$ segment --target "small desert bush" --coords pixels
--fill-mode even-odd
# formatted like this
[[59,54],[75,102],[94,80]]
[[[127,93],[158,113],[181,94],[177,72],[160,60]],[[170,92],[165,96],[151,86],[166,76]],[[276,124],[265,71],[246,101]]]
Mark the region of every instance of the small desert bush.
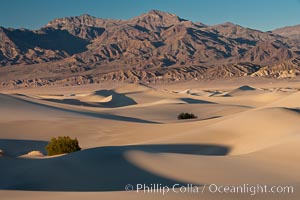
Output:
[[49,155],[49,156],[62,154],[69,153],[81,150],[81,149],[79,146],[78,140],[75,138],[76,139],[72,139],[68,136],[60,136],[57,138],[52,138],[51,140],[46,147],[47,154]]
[[186,113],[182,112],[184,113],[180,113],[177,118],[179,119],[177,120],[189,119],[193,119],[198,117],[192,113]]

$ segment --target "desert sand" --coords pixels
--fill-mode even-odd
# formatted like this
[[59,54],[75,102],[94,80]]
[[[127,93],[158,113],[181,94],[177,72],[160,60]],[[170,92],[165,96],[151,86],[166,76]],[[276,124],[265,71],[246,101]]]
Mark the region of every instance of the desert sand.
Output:
[[[118,84],[107,86],[97,85],[60,88],[44,88],[3,91],[0,95],[0,149],[4,151],[0,159],[0,200],[48,199],[197,199],[299,199],[300,175],[300,156],[299,152],[300,138],[300,82],[293,82],[289,88],[287,83],[270,84],[263,81],[253,84],[235,83],[219,84],[198,84],[192,83],[148,86],[140,84]],[[144,183],[171,186],[176,183],[183,184],[196,184],[200,189],[210,184],[225,185],[260,184],[286,186],[294,186],[294,194],[274,194],[266,193],[253,196],[249,194],[225,194],[206,192],[196,194],[170,192],[166,195],[124,191],[127,184],[135,185]],[[51,138],[63,135],[78,138],[82,150],[74,153],[47,158],[44,147]],[[184,120],[177,120],[177,115],[181,112],[191,112],[197,115],[198,119]]]

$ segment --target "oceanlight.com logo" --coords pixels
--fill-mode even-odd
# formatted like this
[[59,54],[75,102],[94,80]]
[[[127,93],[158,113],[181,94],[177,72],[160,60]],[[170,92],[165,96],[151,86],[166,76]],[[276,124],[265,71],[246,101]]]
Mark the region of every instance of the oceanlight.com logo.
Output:
[[158,194],[165,195],[171,192],[176,193],[185,193],[198,194],[209,193],[213,194],[217,193],[222,194],[244,194],[253,196],[259,194],[267,193],[272,194],[294,194],[294,186],[282,186],[276,185],[278,186],[272,185],[274,186],[258,184],[254,185],[245,184],[239,185],[227,185],[207,184],[200,186],[189,184],[186,185],[176,184],[169,186],[161,184],[138,184],[134,185],[128,184],[124,187],[126,191],[133,192],[149,194]]

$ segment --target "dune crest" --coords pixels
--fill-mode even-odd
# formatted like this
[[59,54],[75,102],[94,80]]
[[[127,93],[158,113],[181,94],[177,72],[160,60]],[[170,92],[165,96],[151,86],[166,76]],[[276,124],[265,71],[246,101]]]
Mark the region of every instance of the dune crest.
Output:
[[[160,183],[171,187],[174,183],[186,184],[193,183],[201,187],[209,183],[236,185],[245,183],[252,184],[264,183],[272,185],[291,184],[298,188],[300,177],[298,172],[300,155],[295,153],[299,145],[300,118],[299,93],[296,88],[272,87],[268,85],[242,86],[233,85],[227,88],[197,88],[193,85],[177,88],[169,88],[164,85],[153,87],[131,84],[108,89],[97,87],[72,90],[63,89],[38,91],[18,91],[19,94],[0,94],[0,147],[5,153],[0,159],[0,195],[10,196],[15,195],[12,199],[20,199],[16,192],[24,193],[41,197],[37,191],[41,191],[50,198],[67,194],[76,199],[83,193],[90,198],[93,191],[100,198],[119,199],[120,195],[126,199],[144,199],[146,196],[137,196],[123,190],[126,184],[151,183]],[[45,148],[50,138],[65,135],[78,139],[82,151],[56,156],[46,156]],[[188,112],[197,115],[198,119],[188,120],[178,120],[177,115],[183,112]],[[165,199],[197,199],[200,197],[183,194],[179,197],[171,193]],[[203,198],[223,199],[224,195],[212,196],[204,193]],[[251,199],[246,194],[239,194],[238,199]],[[261,195],[256,198],[263,200],[270,196]],[[232,199],[236,196],[228,195],[225,199]],[[150,195],[145,199],[154,197]]]

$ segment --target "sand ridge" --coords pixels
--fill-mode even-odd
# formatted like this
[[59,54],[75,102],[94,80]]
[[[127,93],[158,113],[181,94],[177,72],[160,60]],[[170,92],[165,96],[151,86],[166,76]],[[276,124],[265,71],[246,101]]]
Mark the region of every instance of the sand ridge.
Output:
[[[16,192],[14,198],[10,190],[32,190],[24,193],[35,198],[42,197],[35,190],[45,191],[50,200],[55,194],[64,199],[64,195],[77,199],[85,194],[93,199],[97,195],[107,199],[122,196],[126,199],[138,199],[142,197],[124,191],[124,186],[129,183],[135,184],[141,182],[153,183],[158,182],[167,185],[178,183],[194,183],[200,186],[207,183],[226,184],[258,183],[273,184],[292,184],[298,187],[300,178],[297,172],[299,168],[299,156],[295,153],[299,144],[300,116],[297,90],[286,90],[273,88],[245,86],[227,89],[191,89],[173,90],[162,88],[154,88],[134,84],[108,89],[96,89],[86,92],[51,92],[42,94],[38,91],[21,94],[0,94],[0,137],[0,147],[5,153],[0,159],[1,171],[0,194],[13,199],[20,199],[22,193]],[[68,135],[79,139],[82,151],[66,155],[41,159],[31,159],[46,153],[44,148],[50,138],[60,135]],[[193,112],[199,117],[193,120],[181,121],[176,119],[179,112]],[[166,199],[199,199],[195,196],[169,194]],[[215,195],[215,199],[229,199],[234,196]],[[251,196],[241,195],[239,199],[251,199]],[[74,191],[81,191],[78,196],[74,196]],[[265,199],[266,196],[262,195],[256,199]],[[57,177],[61,177],[60,183],[56,183]],[[69,193],[57,193],[57,191],[68,191]],[[210,193],[203,196],[210,198]],[[162,196],[154,196],[159,200]],[[78,178],[72,175],[78,173]],[[146,199],[151,196],[141,196]],[[59,172],[58,176],[52,175]],[[294,198],[299,196],[287,196]]]

